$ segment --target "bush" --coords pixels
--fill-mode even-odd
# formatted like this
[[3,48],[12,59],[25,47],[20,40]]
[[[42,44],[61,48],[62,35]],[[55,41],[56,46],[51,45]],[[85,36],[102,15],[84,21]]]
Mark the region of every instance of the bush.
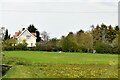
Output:
[[16,49],[15,48],[14,46],[3,46],[3,48],[2,49],[7,51],[11,51]]
[[22,43],[19,44],[15,46],[9,46],[3,45],[2,49],[6,51],[19,50],[27,50],[27,45],[25,44],[20,44]]
[[119,54],[119,50],[118,46],[116,46],[112,48],[112,53],[117,54]]
[[45,43],[36,43],[36,48],[35,46],[34,50],[39,51],[45,51],[46,50],[46,46]]
[[21,44],[19,44],[15,46],[15,50],[27,50],[27,45],[25,44],[19,43]]
[[112,51],[112,46],[108,44],[104,43],[101,41],[100,41],[96,43],[95,48],[96,52],[99,53],[112,53],[113,49]]

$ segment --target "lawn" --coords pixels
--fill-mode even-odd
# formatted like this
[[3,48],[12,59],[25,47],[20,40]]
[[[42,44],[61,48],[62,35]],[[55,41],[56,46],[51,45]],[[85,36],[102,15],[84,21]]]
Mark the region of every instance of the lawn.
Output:
[[2,53],[4,53],[3,60],[4,65],[5,64],[9,64],[12,65],[12,68],[8,71],[7,72],[3,77],[6,78],[91,78],[89,77],[94,78],[117,78],[118,76],[118,55],[114,54],[101,54],[83,53],[74,53],[66,52],[68,53],[62,52],[48,52],[30,51],[6,51]]

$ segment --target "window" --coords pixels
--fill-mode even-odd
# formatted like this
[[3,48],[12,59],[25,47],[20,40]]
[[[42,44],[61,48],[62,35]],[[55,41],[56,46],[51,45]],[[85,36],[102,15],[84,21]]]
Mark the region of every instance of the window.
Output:
[[26,38],[26,39],[30,39],[31,37],[31,35],[27,35]]
[[31,48],[33,45],[33,43],[31,43]]

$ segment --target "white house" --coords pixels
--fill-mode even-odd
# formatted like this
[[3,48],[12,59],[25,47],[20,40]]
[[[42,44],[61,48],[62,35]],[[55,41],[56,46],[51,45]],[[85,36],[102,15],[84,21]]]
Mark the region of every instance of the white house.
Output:
[[27,47],[35,47],[36,45],[36,38],[35,33],[31,33],[26,29],[20,33],[19,36],[16,37],[18,45],[19,43],[23,43],[23,40],[25,40],[27,44]]

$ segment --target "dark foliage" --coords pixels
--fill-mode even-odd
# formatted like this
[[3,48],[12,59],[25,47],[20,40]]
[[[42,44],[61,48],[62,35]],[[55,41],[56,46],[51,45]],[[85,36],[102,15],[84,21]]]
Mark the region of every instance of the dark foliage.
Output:
[[36,42],[40,42],[41,38],[40,36],[40,32],[38,31],[36,31],[36,38],[37,36]]
[[5,33],[4,40],[10,39],[10,35],[8,35],[8,29],[6,29]]
[[28,28],[28,31],[31,33],[35,33],[37,29],[35,27],[33,24],[30,24]]

